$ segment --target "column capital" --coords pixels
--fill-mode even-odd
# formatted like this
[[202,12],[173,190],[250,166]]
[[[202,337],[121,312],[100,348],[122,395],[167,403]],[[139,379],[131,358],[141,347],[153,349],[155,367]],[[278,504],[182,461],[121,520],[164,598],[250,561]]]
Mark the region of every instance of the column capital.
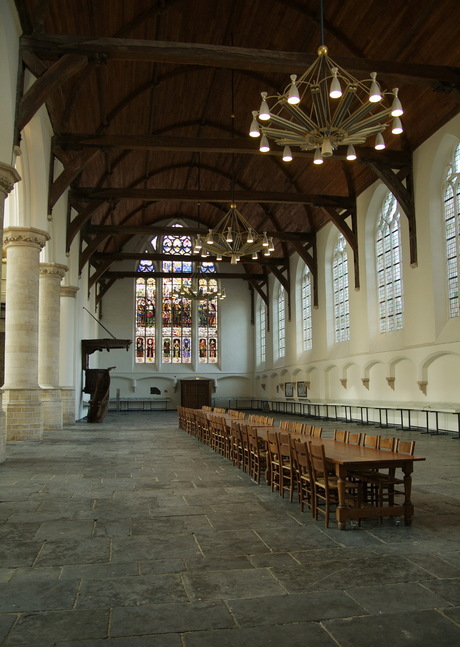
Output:
[[68,267],[64,265],[55,263],[43,262],[45,263],[40,263],[39,268],[39,276],[48,276],[61,279],[64,277],[66,272],[68,271]]
[[67,285],[61,285],[60,292],[61,297],[70,297],[75,298],[77,291],[78,293],[79,287]]
[[13,227],[5,228],[3,235],[3,243],[5,247],[12,246],[20,246],[35,247],[41,250],[45,245],[48,240],[50,240],[50,235],[45,231],[33,228],[23,227]]
[[15,168],[7,164],[0,162],[0,193],[3,193],[5,197],[10,193],[13,188],[15,183],[22,179],[19,174]]

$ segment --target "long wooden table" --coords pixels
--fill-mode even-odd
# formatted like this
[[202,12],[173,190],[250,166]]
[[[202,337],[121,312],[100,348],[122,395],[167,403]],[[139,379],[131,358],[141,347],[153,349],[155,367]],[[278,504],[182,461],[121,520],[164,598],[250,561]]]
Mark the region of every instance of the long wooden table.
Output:
[[[414,461],[424,461],[423,457],[413,456],[358,446],[325,438],[317,438],[294,432],[290,432],[274,427],[258,427],[257,431],[259,438],[266,440],[268,431],[279,431],[304,441],[310,441],[324,445],[327,460],[333,465],[338,479],[338,493],[339,503],[336,509],[336,517],[339,529],[344,530],[348,521],[366,518],[389,516],[399,517],[403,516],[405,525],[411,525],[414,509],[411,499],[412,476]],[[354,508],[347,507],[345,500],[345,482],[352,473],[357,473],[374,469],[383,469],[390,468],[401,469],[403,473],[404,493],[404,500],[401,504],[387,505],[383,507],[366,505]]]

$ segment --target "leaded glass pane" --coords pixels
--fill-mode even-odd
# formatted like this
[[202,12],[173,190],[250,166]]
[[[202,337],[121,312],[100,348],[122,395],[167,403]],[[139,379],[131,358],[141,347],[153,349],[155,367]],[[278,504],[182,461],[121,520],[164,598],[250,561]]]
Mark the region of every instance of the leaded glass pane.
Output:
[[459,144],[455,150],[453,157],[446,176],[446,185],[444,191],[444,215],[446,248],[447,280],[449,307],[449,317],[456,317],[460,315],[458,296],[458,291],[460,251],[460,146]]
[[[155,279],[151,278],[137,278],[136,283],[136,329],[135,334],[136,338],[135,359],[135,363],[153,363],[155,360],[155,325],[156,303],[156,286]],[[139,269],[140,273],[146,271],[145,269]],[[141,268],[145,268],[144,264]]]
[[393,194],[387,193],[380,214],[376,234],[376,261],[379,307],[380,331],[382,333],[402,328],[402,284],[401,277],[399,211],[397,202]]

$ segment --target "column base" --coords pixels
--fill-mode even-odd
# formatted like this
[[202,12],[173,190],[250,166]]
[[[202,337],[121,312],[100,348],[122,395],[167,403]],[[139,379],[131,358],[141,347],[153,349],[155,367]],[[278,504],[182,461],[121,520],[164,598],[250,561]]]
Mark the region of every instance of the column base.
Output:
[[63,423],[64,425],[69,424],[71,425],[75,423],[75,388],[71,387],[61,387],[61,393],[62,407]]
[[57,431],[62,430],[63,424],[63,413],[61,397],[61,390],[52,388],[42,388],[41,394],[43,414],[43,427],[44,431]]
[[3,392],[3,409],[6,415],[6,437],[7,441],[34,441],[42,440],[43,436],[43,412],[40,389],[10,389],[6,388]]

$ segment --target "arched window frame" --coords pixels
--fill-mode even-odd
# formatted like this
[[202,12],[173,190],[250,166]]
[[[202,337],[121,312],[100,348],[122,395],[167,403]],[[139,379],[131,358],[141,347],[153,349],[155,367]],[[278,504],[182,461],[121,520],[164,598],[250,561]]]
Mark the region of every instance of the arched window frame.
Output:
[[443,208],[444,242],[446,269],[446,276],[448,308],[449,319],[460,316],[459,290],[460,260],[460,144],[457,144],[449,164],[445,177],[445,183],[443,191]]
[[403,329],[403,297],[401,251],[400,218],[400,212],[398,202],[392,193],[388,192],[383,201],[377,224],[375,240],[376,268],[380,332],[384,333]]
[[349,304],[348,257],[346,247],[346,241],[343,235],[339,232],[333,253],[332,262],[333,301],[334,315],[334,324],[335,342],[338,343],[349,341],[350,337]]
[[[218,364],[218,299],[197,300],[195,308],[192,300],[174,295],[182,286],[191,287],[191,279],[179,276],[160,279],[149,277],[142,278],[143,273],[154,273],[157,269],[151,260],[141,260],[138,264],[139,277],[136,281],[136,337],[135,360],[137,364],[158,362],[165,365],[172,364],[191,364],[196,356],[198,364]],[[198,279],[202,288],[205,282],[208,290],[217,288],[217,280],[211,276],[217,271],[214,263],[203,261],[197,268],[187,257],[192,255],[193,241],[190,236],[180,234],[178,229],[178,235],[170,234],[161,238],[151,238],[149,247],[145,249],[146,255],[161,248],[163,253],[182,256],[184,260],[162,260],[161,271],[175,273],[199,271],[210,276]],[[153,308],[155,320],[146,333],[138,323],[145,321],[147,314],[145,305],[147,292],[155,295]],[[178,228],[183,225],[173,224]]]
[[305,267],[302,275],[301,284],[301,297],[302,319],[302,333],[303,351],[312,350],[312,275],[308,267]]
[[286,294],[282,285],[280,285],[278,290],[277,299],[277,327],[276,344],[277,356],[279,359],[285,357],[286,353]]
[[258,354],[258,360],[260,364],[264,364],[266,361],[266,337],[267,315],[267,308],[265,302],[260,298],[258,308],[257,328]]

